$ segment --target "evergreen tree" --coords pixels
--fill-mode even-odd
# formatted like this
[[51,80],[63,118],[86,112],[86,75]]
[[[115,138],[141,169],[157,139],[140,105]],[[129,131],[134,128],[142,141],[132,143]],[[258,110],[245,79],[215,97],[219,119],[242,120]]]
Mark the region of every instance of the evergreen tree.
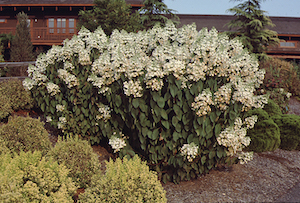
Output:
[[143,26],[147,29],[152,28],[158,22],[161,26],[165,26],[166,21],[167,23],[168,17],[166,16],[169,16],[175,25],[179,25],[179,18],[174,13],[175,11],[171,9],[168,9],[167,5],[163,3],[163,0],[145,0],[143,4],[145,5],[138,11],[141,13],[141,21]]
[[10,52],[11,57],[11,61],[19,62],[22,61],[30,61],[34,60],[33,50],[33,46],[31,40],[30,29],[28,25],[28,15],[23,12],[17,13],[17,17],[18,23],[16,27],[16,33],[12,41],[11,46],[11,54]]
[[[269,27],[273,27],[275,26],[272,22],[269,17],[265,15],[266,12],[261,9],[260,5],[263,0],[247,0],[244,2],[239,4],[233,8],[229,9],[228,11],[234,14],[234,19],[227,24],[230,29],[234,29],[234,31],[228,32],[229,36],[234,37],[238,36],[241,41],[244,45],[249,51],[251,53],[257,54],[259,58],[263,58],[266,54],[264,53],[269,45],[275,45],[279,43],[279,39],[276,32],[268,29]],[[240,0],[234,0],[237,1],[242,1]]]
[[140,18],[137,12],[133,13],[130,5],[125,2],[125,0],[95,0],[94,5],[92,10],[82,11],[79,12],[79,18],[78,27],[79,29],[83,26],[91,31],[96,30],[100,25],[104,31],[108,35],[110,35],[114,29],[122,30],[123,29],[129,32],[134,32],[142,29],[140,22]]

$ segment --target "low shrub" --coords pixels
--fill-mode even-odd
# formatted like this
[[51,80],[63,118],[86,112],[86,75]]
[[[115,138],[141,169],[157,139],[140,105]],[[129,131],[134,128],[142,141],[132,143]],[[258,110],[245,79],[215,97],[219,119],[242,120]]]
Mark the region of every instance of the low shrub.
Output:
[[34,106],[34,102],[31,96],[31,95],[30,91],[24,89],[23,85],[21,80],[15,79],[9,79],[11,80],[7,80],[0,82],[0,97],[5,96],[9,99],[9,104],[11,105],[12,109],[16,111],[21,109],[25,109],[29,110],[30,109]]
[[300,137],[300,118],[298,115],[290,114],[284,114],[286,115],[277,116],[273,116],[272,118],[276,124],[277,124],[280,129],[280,133],[281,141],[280,148],[286,150],[292,150],[299,149]]
[[257,152],[272,151],[276,150],[279,146],[281,142],[280,137],[280,132],[279,128],[275,122],[271,119],[266,111],[262,109],[255,109],[247,112],[248,116],[257,115],[258,117],[258,121],[259,122],[255,123],[254,128],[247,130],[247,134],[251,139],[250,145],[245,150]]
[[100,168],[100,166],[97,154],[93,150],[89,142],[78,138],[78,136],[73,137],[68,137],[63,140],[59,138],[54,148],[51,149],[47,155],[47,157],[51,157],[55,160],[60,164],[66,165],[70,170],[69,176],[72,177],[73,181],[77,183],[79,187],[84,188],[88,186],[91,182],[91,178]]
[[15,117],[10,117],[7,123],[0,126],[0,137],[6,141],[6,145],[10,150],[14,152],[25,151],[25,152],[29,151],[40,150],[44,156],[51,148],[51,143],[47,131],[44,127],[44,123],[37,119],[29,117],[23,117],[13,116]]
[[297,74],[297,67],[293,66],[293,64],[289,62],[279,59],[274,58],[270,58],[267,60],[261,61],[260,64],[260,68],[265,69],[266,71],[264,82],[264,87],[269,90],[271,90],[274,88],[282,88],[291,93],[294,95],[300,95],[300,85],[299,87],[300,80]]
[[282,113],[287,113],[289,109],[289,101],[292,94],[288,92],[283,88],[275,88],[271,90],[268,90],[267,93],[268,94],[270,99],[277,105],[281,112]]
[[8,117],[13,111],[11,104],[11,102],[9,98],[5,95],[0,95],[0,120],[1,120]]
[[72,198],[76,189],[75,184],[68,176],[69,169],[62,165],[58,165],[58,163],[52,160],[46,160],[40,151],[36,151],[34,152],[20,152],[20,155],[15,155],[13,159],[9,154],[2,154],[0,157],[0,202],[44,202],[63,203],[74,202]]
[[2,137],[0,137],[0,156],[1,154],[5,154],[10,153],[10,151],[8,147],[6,145],[5,139],[4,141]]
[[98,174],[94,176],[91,187],[87,188],[84,193],[79,195],[79,202],[89,203],[90,202],[161,202],[159,203],[167,202],[166,193],[157,177],[156,172],[150,171],[148,166],[147,166],[146,162],[142,162],[140,158],[136,155],[133,159],[124,158],[123,161],[118,157],[115,162],[111,160],[107,162],[105,175]]
[[273,117],[271,116],[275,116],[279,115],[278,116],[282,115],[282,112],[279,106],[274,100],[270,99],[269,99],[267,104],[265,105],[263,109],[268,115],[268,116]]

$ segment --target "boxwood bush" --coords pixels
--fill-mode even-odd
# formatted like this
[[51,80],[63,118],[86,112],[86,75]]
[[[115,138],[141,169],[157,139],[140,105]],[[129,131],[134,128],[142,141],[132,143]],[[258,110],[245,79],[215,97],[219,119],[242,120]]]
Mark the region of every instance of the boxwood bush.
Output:
[[34,101],[31,96],[31,93],[23,87],[22,82],[21,80],[15,79],[11,79],[0,82],[0,95],[2,107],[0,109],[0,119],[2,119],[8,116],[12,111],[17,111],[23,109],[27,110],[31,109],[34,105]]
[[15,155],[13,159],[9,154],[4,154],[0,155],[0,202],[50,202],[61,203],[74,202],[72,198],[76,190],[75,184],[68,176],[69,169],[62,165],[58,165],[58,163],[52,160],[46,160],[40,151],[30,152],[25,153],[22,150],[19,155]]
[[0,126],[0,136],[5,142],[7,147],[13,152],[26,151],[24,152],[38,150],[44,155],[49,151],[51,147],[51,143],[47,131],[44,127],[44,123],[38,119],[27,117],[14,116],[9,118],[8,123],[4,124]]
[[142,162],[140,158],[136,155],[134,158],[129,160],[126,157],[122,160],[118,157],[115,162],[111,159],[106,165],[106,172],[104,175],[100,174],[95,175],[92,180],[90,187],[86,189],[84,193],[79,195],[79,202],[85,203],[100,202],[142,202],[157,203],[155,202],[163,203],[167,203],[166,193],[161,184],[155,172],[149,170],[149,168],[146,163],[147,162]]
[[280,129],[280,133],[281,141],[280,148],[286,150],[291,150],[300,149],[300,145],[299,147],[300,141],[300,116],[292,114],[284,114],[286,115],[277,116],[273,116],[272,118],[276,124],[277,124]]
[[257,122],[252,129],[248,130],[247,135],[251,138],[251,142],[250,144],[246,149],[250,151],[258,152],[273,151],[279,148],[281,141],[280,134],[280,130],[276,123],[273,120],[264,109],[255,109],[247,112],[248,116],[256,115],[258,116],[258,120]]
[[47,155],[47,157],[51,157],[60,164],[64,164],[70,171],[69,175],[76,184],[81,188],[86,188],[91,182],[91,178],[98,170],[99,172],[100,167],[97,154],[93,150],[89,142],[78,138],[78,136],[73,137],[67,137],[64,139],[59,138],[54,148],[51,149]]
[[198,32],[195,25],[188,25],[178,29],[170,22],[163,28],[157,26],[149,30],[136,33],[114,31],[110,37],[106,36],[101,27],[92,33],[84,28],[70,40],[66,40],[62,47],[55,46],[45,54],[39,56],[35,66],[29,66],[28,73],[31,78],[24,81],[23,85],[32,92],[34,99],[45,114],[48,122],[57,127],[67,134],[81,134],[92,143],[98,143],[104,138],[108,140],[113,150],[121,157],[129,157],[138,154],[145,158],[152,169],[156,170],[163,181],[171,180],[177,182],[195,177],[212,169],[219,163],[225,163],[232,157],[243,157],[247,160],[252,157],[249,153],[243,154],[242,149],[250,144],[250,138],[245,136],[247,129],[254,126],[255,117],[251,117],[241,121],[242,114],[252,108],[261,108],[267,101],[266,95],[255,95],[256,89],[263,83],[264,71],[259,69],[257,59],[244,50],[242,44],[235,39],[231,40],[224,34],[220,34],[214,29],[210,30],[204,29]]

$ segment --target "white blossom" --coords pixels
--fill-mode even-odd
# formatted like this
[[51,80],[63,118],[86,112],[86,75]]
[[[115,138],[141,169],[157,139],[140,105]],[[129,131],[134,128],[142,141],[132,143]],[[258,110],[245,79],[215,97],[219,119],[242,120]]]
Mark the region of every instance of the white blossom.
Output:
[[98,110],[100,114],[95,117],[99,120],[102,119],[105,121],[109,120],[111,117],[111,111],[109,107],[109,106],[101,104],[97,105],[99,106],[99,109]]
[[57,112],[63,112],[65,110],[65,106],[63,105],[57,104],[56,107]]
[[25,89],[30,90],[36,85],[36,82],[33,80],[29,78],[25,78],[22,83]]
[[195,110],[197,115],[200,116],[202,116],[208,114],[211,110],[210,105],[214,105],[214,101],[212,99],[212,94],[210,90],[210,89],[206,88],[208,89],[202,90],[204,91],[195,98],[193,103],[191,104],[192,108],[193,109]]
[[[113,135],[109,140],[109,146],[110,144],[113,150],[114,148],[114,153],[118,152],[121,149],[126,146],[126,144],[124,140],[124,138],[119,138],[117,137],[115,131]],[[125,136],[121,133],[120,131],[120,135],[123,136]]]
[[193,142],[189,144],[185,144],[181,147],[180,152],[182,156],[186,157],[186,159],[190,162],[192,162],[194,158],[198,155],[198,149],[199,147]]
[[60,92],[60,90],[59,86],[55,84],[52,82],[48,82],[46,85],[47,90],[50,95],[53,96],[59,92]]
[[123,85],[124,87],[124,94],[128,96],[133,95],[135,97],[142,97],[143,95],[142,93],[143,89],[140,82],[138,81],[134,81],[130,80],[129,82],[125,81]]

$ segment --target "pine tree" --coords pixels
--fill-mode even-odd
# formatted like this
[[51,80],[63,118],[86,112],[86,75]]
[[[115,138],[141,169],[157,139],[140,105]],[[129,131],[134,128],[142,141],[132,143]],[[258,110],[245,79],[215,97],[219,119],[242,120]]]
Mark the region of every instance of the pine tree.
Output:
[[114,29],[122,30],[123,29],[129,32],[134,32],[142,29],[140,22],[140,18],[137,12],[133,13],[130,5],[125,2],[125,0],[95,0],[94,5],[92,10],[82,11],[79,12],[79,18],[78,27],[79,29],[83,26],[91,31],[96,30],[100,25],[104,31],[108,35],[110,35]]
[[163,3],[163,0],[145,0],[143,4],[145,5],[138,11],[141,13],[141,17],[142,25],[147,29],[152,28],[158,22],[161,26],[165,26],[165,24],[169,18],[166,16],[169,16],[175,25],[179,25],[179,18],[174,13],[175,11],[171,9],[168,9],[167,5]]
[[31,40],[30,29],[28,25],[28,15],[23,12],[17,13],[17,17],[18,23],[16,27],[16,33],[12,41],[11,46],[11,51],[10,53],[11,57],[11,61],[19,62],[22,61],[30,61],[34,60],[33,50],[33,46]]
[[[229,36],[234,37],[238,36],[241,41],[244,45],[249,51],[251,53],[257,54],[259,58],[263,58],[266,54],[264,53],[269,45],[275,45],[279,43],[279,39],[276,32],[267,28],[276,26],[272,22],[269,17],[265,15],[266,12],[261,9],[260,5],[263,0],[248,0],[239,4],[233,8],[229,9],[228,11],[234,14],[234,19],[227,24],[230,29],[234,29],[234,31],[228,32]],[[234,0],[237,1],[242,1],[240,0]]]

